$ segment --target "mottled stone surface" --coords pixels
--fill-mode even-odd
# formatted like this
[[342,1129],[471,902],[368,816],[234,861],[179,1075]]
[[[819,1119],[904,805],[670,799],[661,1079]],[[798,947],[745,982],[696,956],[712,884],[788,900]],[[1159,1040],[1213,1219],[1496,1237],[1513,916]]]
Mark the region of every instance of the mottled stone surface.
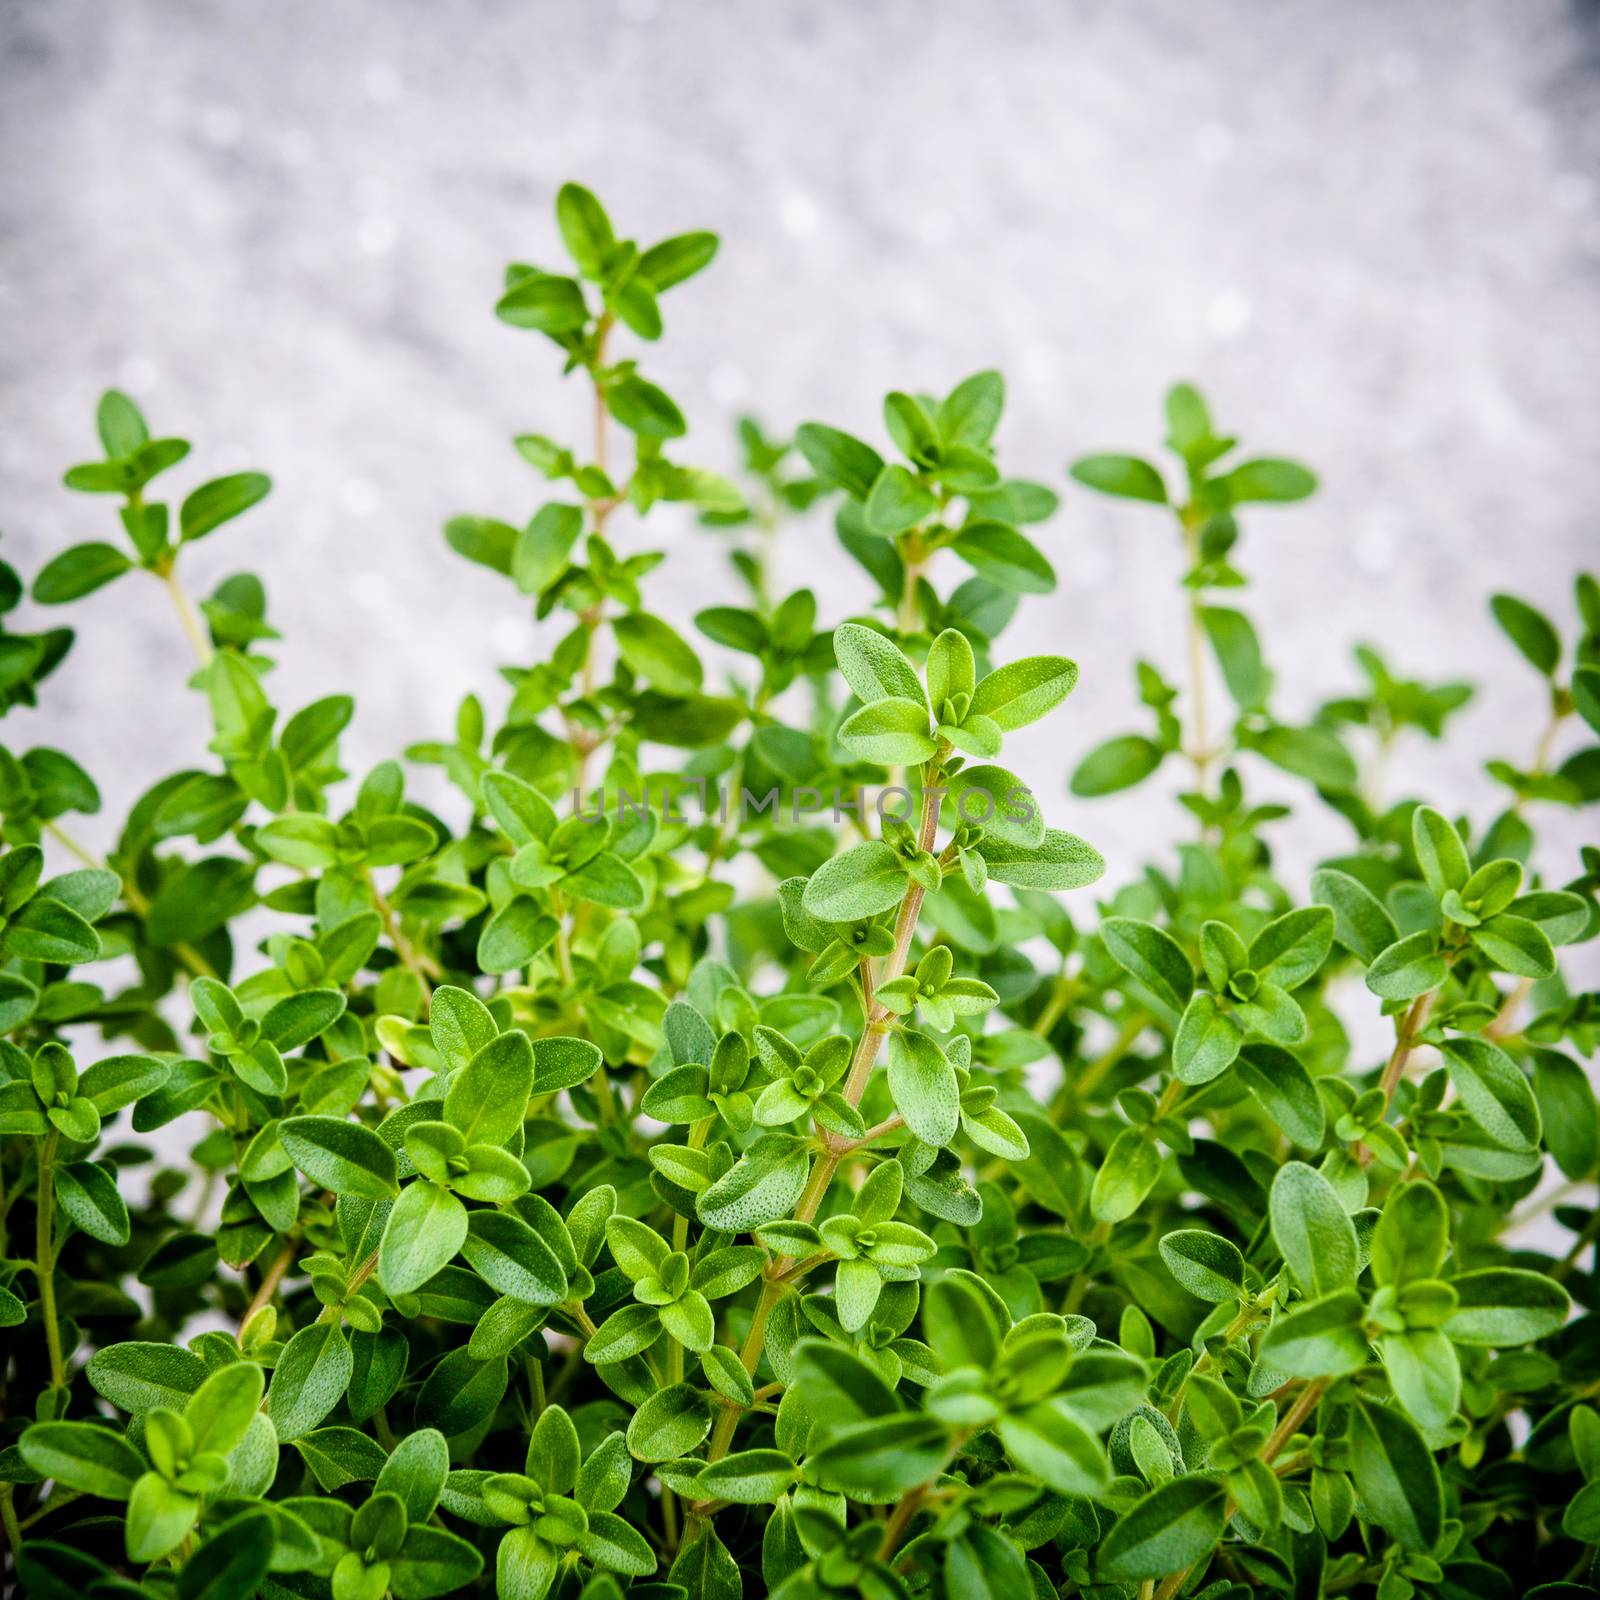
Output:
[[[693,453],[710,466],[730,462],[729,418],[749,406],[780,427],[810,415],[876,432],[875,399],[887,386],[938,387],[992,363],[1012,382],[1002,444],[1014,468],[1061,485],[1066,459],[1089,448],[1154,444],[1164,384],[1190,374],[1252,446],[1303,455],[1326,481],[1311,506],[1251,517],[1243,549],[1287,717],[1353,681],[1348,642],[1381,633],[1405,671],[1473,677],[1483,689],[1452,752],[1413,746],[1393,774],[1487,817],[1483,755],[1528,756],[1543,718],[1538,684],[1491,627],[1483,594],[1507,586],[1570,616],[1569,573],[1598,554],[1600,367],[1597,36],[1593,5],[1422,3],[883,4],[757,3],[175,3],[5,0],[0,6],[0,516],[8,557],[30,572],[65,542],[107,531],[111,507],[60,490],[61,467],[91,452],[93,400],[109,380],[133,390],[162,429],[195,436],[203,470],[263,465],[278,481],[269,504],[193,552],[197,589],[248,563],[268,581],[282,647],[281,700],[352,687],[363,705],[350,747],[365,762],[449,721],[461,691],[496,693],[495,662],[530,658],[529,620],[506,586],[446,553],[440,523],[459,509],[526,517],[540,488],[506,444],[513,431],[576,429],[581,395],[556,381],[549,349],[489,314],[505,259],[551,252],[553,189],[569,174],[598,186],[625,227],[645,237],[703,224],[727,240],[713,273],[669,297],[669,338],[649,363],[694,419]],[[1065,648],[1084,666],[1074,706],[1029,739],[1018,760],[1055,794],[1085,748],[1134,722],[1128,663],[1136,650],[1182,671],[1174,540],[1156,516],[1073,492],[1044,538],[1063,582],[1024,610],[1013,646]],[[7,723],[7,743],[55,742],[88,760],[122,802],[204,740],[203,708],[180,687],[184,643],[157,587],[132,579],[77,608],[84,639],[38,715]],[[1156,790],[1111,810],[1058,799],[1055,819],[1096,839],[1123,877],[1175,812]],[[708,535],[667,514],[663,610],[679,619],[732,588]],[[783,575],[814,584],[832,621],[862,594],[824,524],[785,537]],[[1294,863],[1343,841],[1327,820],[1284,845]],[[1549,865],[1564,873],[1581,830],[1566,823]]]

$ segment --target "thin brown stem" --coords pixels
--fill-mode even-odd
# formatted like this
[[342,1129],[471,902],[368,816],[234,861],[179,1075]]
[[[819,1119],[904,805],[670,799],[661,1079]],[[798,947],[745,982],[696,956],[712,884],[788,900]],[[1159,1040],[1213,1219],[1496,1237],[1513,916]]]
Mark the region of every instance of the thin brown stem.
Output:
[[[1430,990],[1415,999],[1397,1026],[1395,1044],[1380,1081],[1386,1109],[1391,1104],[1419,1035],[1437,994],[1437,990]],[[1357,1147],[1357,1158],[1363,1166],[1370,1164],[1373,1154],[1366,1144]]]
[[[1270,1467],[1278,1455],[1320,1401],[1328,1386],[1328,1380],[1319,1379],[1306,1384],[1283,1415],[1263,1448],[1260,1459]],[[1193,1569],[1192,1565],[1165,1577],[1155,1591],[1154,1600],[1173,1600]],[[1224,1527],[1237,1509],[1237,1503],[1230,1497],[1224,1508]]]
[[886,1525],[878,1553],[878,1561],[887,1561],[894,1553],[925,1499],[928,1487],[924,1484],[915,1487],[903,1495],[898,1502]]
[[271,1302],[281,1281],[294,1259],[298,1247],[295,1239],[291,1238],[286,1240],[277,1257],[271,1263],[240,1321],[239,1332],[241,1336],[251,1319],[261,1310]]
[[1494,1020],[1484,1031],[1484,1037],[1496,1040],[1503,1039],[1514,1031],[1517,1014],[1533,988],[1534,979],[1524,977],[1518,981],[1504,999]]

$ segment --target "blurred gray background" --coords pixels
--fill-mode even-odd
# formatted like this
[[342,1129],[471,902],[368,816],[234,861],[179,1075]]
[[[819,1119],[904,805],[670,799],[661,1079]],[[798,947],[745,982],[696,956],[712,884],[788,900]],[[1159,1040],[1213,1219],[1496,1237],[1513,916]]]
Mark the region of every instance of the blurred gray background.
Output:
[[[1480,771],[1488,754],[1527,761],[1544,720],[1542,688],[1488,619],[1486,592],[1511,587],[1572,625],[1571,572],[1595,557],[1600,480],[1600,13],[1576,0],[1089,3],[584,0],[536,3],[282,0],[278,3],[0,2],[0,503],[5,555],[28,574],[67,542],[115,535],[114,504],[63,492],[61,469],[94,454],[93,404],[110,382],[140,398],[157,429],[197,441],[187,479],[258,465],[277,480],[269,502],[192,551],[184,566],[198,593],[245,565],[264,576],[281,630],[280,704],[349,687],[362,706],[347,748],[366,763],[449,724],[467,688],[500,702],[494,666],[549,646],[507,584],[449,554],[439,529],[458,510],[525,519],[542,485],[508,446],[516,431],[580,434],[582,397],[542,340],[498,325],[491,311],[506,260],[551,257],[553,192],[570,175],[597,188],[623,230],[644,240],[703,225],[725,238],[713,270],[667,298],[668,337],[647,362],[692,418],[687,458],[732,466],[731,418],[748,407],[777,429],[817,416],[879,438],[877,399],[889,387],[942,389],[978,366],[1000,365],[1010,381],[1004,460],[1066,493],[1042,539],[1062,578],[1057,595],[1026,603],[1008,646],[1063,649],[1083,664],[1081,688],[1018,762],[1055,800],[1052,819],[1100,843],[1120,878],[1183,819],[1159,785],[1129,801],[1072,802],[1064,775],[1099,738],[1139,726],[1128,666],[1137,652],[1183,673],[1176,541],[1159,514],[1067,488],[1064,463],[1090,448],[1156,448],[1164,386],[1191,376],[1249,446],[1313,463],[1325,488],[1307,507],[1250,516],[1242,549],[1286,718],[1356,684],[1349,643],[1380,636],[1397,670],[1480,685],[1455,747],[1405,746],[1392,775],[1485,820],[1499,803]],[[204,744],[204,706],[181,686],[187,650],[159,587],[136,576],[74,608],[82,642],[36,714],[7,724],[8,744],[56,743],[93,765],[109,804],[82,832],[105,845],[127,799]],[[646,534],[671,550],[657,607],[676,620],[737,591],[712,537],[668,509]],[[866,590],[824,521],[789,531],[781,575],[816,586],[827,622],[861,605]],[[1327,818],[1284,841],[1296,864],[1347,841]],[[1580,820],[1556,818],[1546,844],[1552,875],[1570,876]]]

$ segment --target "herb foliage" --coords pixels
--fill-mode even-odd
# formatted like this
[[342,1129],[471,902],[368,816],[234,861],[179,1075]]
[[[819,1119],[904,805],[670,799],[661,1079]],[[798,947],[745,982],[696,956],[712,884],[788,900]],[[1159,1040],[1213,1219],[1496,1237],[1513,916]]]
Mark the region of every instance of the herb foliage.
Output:
[[[269,495],[261,472],[182,482],[190,451],[115,390],[98,407],[100,457],[66,472],[67,488],[103,498],[105,538],[66,548],[33,577],[32,600],[53,609],[115,582],[129,607],[169,590],[214,727],[208,748],[138,798],[103,862],[76,838],[100,793],[70,752],[0,750],[1,1517],[20,1590],[40,1597],[698,1597],[1302,1596],[1588,1594],[1600,1532],[1600,1335],[1596,1335],[1597,997],[1567,987],[1558,954],[1599,931],[1600,850],[1545,877],[1534,866],[1537,817],[1600,796],[1600,585],[1580,577],[1574,614],[1554,620],[1507,594],[1490,611],[1522,660],[1535,741],[1489,763],[1507,803],[1485,824],[1383,789],[1383,757],[1400,740],[1444,738],[1469,688],[1413,681],[1374,647],[1356,652],[1364,681],[1300,723],[1278,711],[1263,637],[1242,608],[1241,526],[1315,491],[1304,466],[1243,453],[1188,384],[1166,396],[1167,467],[1123,453],[1082,457],[1070,477],[1169,520],[1190,623],[1187,660],[1138,662],[1136,725],[1081,757],[1066,797],[1038,795],[1005,763],[1008,736],[1062,710],[1080,670],[1064,656],[1015,657],[1001,641],[1019,604],[1052,594],[1053,488],[1005,475],[994,444],[1006,394],[999,373],[885,399],[880,445],[813,421],[785,439],[742,424],[743,483],[692,465],[680,406],[646,374],[669,294],[713,262],[717,238],[694,231],[642,248],[578,185],[556,201],[570,270],[512,264],[496,314],[547,344],[594,399],[592,439],[519,435],[538,509],[451,519],[448,545],[513,588],[543,625],[499,686],[364,775],[343,770],[350,695],[275,705],[266,593],[247,572],[191,603],[184,557]],[[700,611],[692,638],[650,608],[649,513],[678,502],[726,544],[741,598]],[[1118,885],[1091,844],[1054,825],[1164,769],[1187,772],[1180,841]],[[813,593],[776,589],[769,554],[793,518],[821,504],[867,581],[857,616],[822,620]],[[1348,845],[1301,884],[1279,878],[1271,842],[1291,816],[1250,792],[1272,768],[1339,817]],[[69,628],[0,634],[3,706],[34,706],[53,672],[78,670]],[[152,716],[185,690],[151,685]],[[7,614],[24,584],[0,568]]]

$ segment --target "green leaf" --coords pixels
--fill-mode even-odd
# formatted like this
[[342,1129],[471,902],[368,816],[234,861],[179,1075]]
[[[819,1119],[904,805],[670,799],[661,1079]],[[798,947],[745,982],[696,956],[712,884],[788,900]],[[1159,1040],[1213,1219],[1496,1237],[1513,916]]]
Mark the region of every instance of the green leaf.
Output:
[[1237,1247],[1219,1235],[1198,1229],[1182,1229],[1164,1235],[1158,1244],[1161,1257],[1182,1287],[1200,1299],[1216,1304],[1236,1300],[1244,1288],[1244,1260]]
[[742,1600],[744,1592],[739,1567],[708,1519],[703,1525],[703,1530],[684,1544],[672,1566],[670,1576],[673,1584],[679,1586],[689,1600]]
[[1534,1051],[1533,1085],[1542,1123],[1545,1144],[1565,1177],[1577,1180],[1592,1172],[1600,1161],[1600,1109],[1586,1073],[1576,1062],[1554,1050]]
[[1371,1239],[1371,1263],[1374,1282],[1383,1286],[1437,1278],[1449,1250],[1449,1212],[1442,1195],[1431,1183],[1419,1180],[1398,1186],[1388,1200]]
[[808,1456],[808,1467],[820,1487],[869,1503],[886,1504],[937,1474],[949,1449],[944,1426],[932,1416],[904,1413],[841,1429]]
[[897,906],[908,888],[906,870],[891,847],[881,841],[873,840],[860,843],[823,863],[808,881],[801,902],[804,910],[821,921],[835,923],[849,922],[877,916]]
[[1334,910],[1336,942],[1365,963],[1371,963],[1386,949],[1398,941],[1398,931],[1386,908],[1359,880],[1337,869],[1321,868],[1312,874],[1311,883],[1313,898]]
[[109,459],[118,460],[130,457],[149,442],[148,427],[136,403],[121,391],[112,389],[104,392],[98,402],[96,419],[98,435]]
[[691,1453],[709,1433],[712,1422],[711,1407],[707,1395],[687,1384],[677,1384],[651,1394],[636,1411],[627,1430],[627,1444],[630,1452],[637,1460],[657,1462],[675,1459]]
[[574,262],[586,277],[598,277],[605,258],[615,242],[612,226],[603,208],[591,190],[569,181],[561,186],[556,199],[556,217],[563,241]]
[[809,1166],[804,1142],[770,1134],[756,1141],[730,1170],[696,1197],[696,1213],[704,1225],[728,1233],[748,1232],[787,1214],[804,1189]]
[[180,1600],[230,1600],[257,1592],[257,1587],[266,1576],[278,1542],[278,1527],[271,1512],[262,1506],[243,1511],[220,1524],[184,1564],[178,1576],[177,1593]]
[[796,1479],[796,1467],[782,1452],[770,1449],[753,1449],[732,1454],[706,1467],[699,1476],[700,1489],[709,1497],[733,1503],[772,1506]]
[[1096,1560],[1097,1574],[1111,1581],[1136,1582],[1181,1571],[1206,1557],[1220,1538],[1224,1529],[1226,1492],[1222,1483],[1207,1476],[1179,1476],[1151,1491],[1122,1514],[1101,1543]]
[[460,1200],[446,1190],[419,1178],[406,1186],[390,1211],[381,1240],[378,1270],[379,1280],[391,1296],[415,1292],[456,1256],[468,1234],[468,1213]]
[[1546,616],[1526,602],[1508,594],[1493,595],[1490,605],[1494,619],[1524,657],[1541,673],[1547,677],[1553,676],[1559,664],[1561,652],[1559,635]]
[[389,1559],[392,1590],[396,1600],[432,1600],[437,1597],[459,1594],[469,1589],[483,1566],[483,1558],[472,1545],[455,1535],[435,1527],[416,1526],[408,1528],[399,1553]]
[[314,871],[334,866],[339,861],[339,837],[337,827],[326,818],[307,815],[279,818],[256,829],[255,842],[273,859],[298,868]]
[[812,469],[825,483],[842,489],[855,500],[866,501],[884,467],[883,459],[869,445],[839,430],[819,423],[804,423],[795,432],[795,445]]
[[[997,1363],[1003,1330],[985,1286],[970,1273],[957,1271],[933,1280],[925,1292],[922,1315],[927,1338],[948,1371],[970,1366],[988,1370]],[[797,1381],[813,1373],[807,1399],[815,1412],[831,1415],[839,1401],[838,1390],[845,1395],[846,1414],[855,1421],[881,1415],[896,1406],[893,1396],[869,1370],[869,1379],[861,1379],[856,1357],[830,1353],[833,1347],[807,1345],[807,1356],[797,1370]]]
[[664,693],[679,695],[691,694],[700,688],[703,675],[701,664],[693,650],[669,624],[645,612],[631,612],[614,619],[613,628],[621,657],[633,671]]
[[1166,504],[1167,493],[1159,471],[1147,461],[1130,455],[1104,454],[1080,458],[1070,466],[1070,476],[1093,490],[1113,496]]
[[578,332],[587,324],[589,314],[580,285],[571,278],[535,273],[522,278],[510,287],[496,305],[496,315],[511,326],[556,336]]
[[521,1218],[507,1211],[481,1210],[470,1213],[468,1233],[460,1248],[477,1273],[499,1293],[527,1303],[544,1306],[557,1304],[567,1296],[567,1278],[557,1257],[542,1237]]
[[443,1105],[444,1119],[460,1132],[467,1144],[503,1145],[521,1130],[536,1076],[533,1045],[526,1034],[513,1030],[489,1040],[474,1054],[468,1064],[452,1077]]
[[1363,1304],[1355,1289],[1343,1289],[1322,1298],[1298,1303],[1291,1311],[1277,1315],[1263,1338],[1258,1355],[1261,1363],[1274,1372],[1308,1379],[1337,1377],[1360,1370],[1370,1359],[1369,1345],[1362,1326]]
[[[441,1056],[444,1069],[449,1073],[466,1066],[482,1048],[499,1035],[499,1028],[488,1008],[469,990],[444,984],[434,991],[429,1017],[429,1026],[433,1044]],[[486,796],[491,792],[486,779],[484,788]]]
[[554,941],[559,931],[559,923],[527,895],[517,895],[486,921],[480,933],[476,951],[479,968],[489,974],[506,974],[523,968]]
[[1430,807],[1419,805],[1413,813],[1412,830],[1413,848],[1426,883],[1435,896],[1441,897],[1449,890],[1462,890],[1470,876],[1470,865],[1465,847],[1457,830],[1442,814]]
[[895,1106],[909,1128],[922,1142],[936,1147],[948,1144],[954,1137],[959,1123],[960,1093],[954,1068],[940,1046],[927,1035],[907,1029],[892,1033],[889,1042],[888,1087]]
[[507,576],[511,573],[514,555],[519,539],[518,530],[510,525],[491,518],[472,516],[457,516],[445,523],[444,531],[447,543],[459,554],[467,559]]
[[1147,1196],[1160,1174],[1161,1156],[1140,1128],[1127,1127],[1117,1135],[1093,1181],[1090,1197],[1090,1210],[1097,1222],[1115,1224],[1132,1215]]
[[174,1550],[189,1533],[198,1519],[199,1503],[196,1497],[169,1485],[157,1472],[145,1472],[136,1482],[130,1498],[125,1529],[125,1546],[129,1560],[141,1563],[156,1560]]
[[1044,840],[1045,828],[1041,806],[1029,787],[1015,774],[997,765],[966,766],[948,778],[948,798],[961,821],[984,829],[985,840],[992,837],[1004,844],[1027,850],[1036,849]]
[[1372,959],[1366,975],[1367,988],[1386,1000],[1399,1001],[1411,1000],[1437,987],[1444,982],[1448,969],[1436,935],[1432,930],[1424,929],[1400,939],[1383,949]]
[[336,1322],[318,1322],[299,1330],[285,1346],[274,1369],[267,1397],[267,1412],[282,1442],[291,1442],[319,1425],[344,1395],[354,1373],[354,1361],[349,1342]]
[[1171,935],[1147,922],[1120,916],[1105,919],[1101,925],[1101,936],[1108,952],[1118,964],[1148,990],[1161,1003],[1181,1014],[1194,988],[1194,973],[1188,957]]
[[1281,769],[1310,782],[1319,788],[1337,793],[1354,789],[1358,779],[1358,771],[1354,760],[1334,733],[1320,726],[1294,727],[1279,724],[1258,732],[1240,733],[1241,743]]
[[242,1443],[254,1417],[260,1408],[265,1381],[263,1370],[253,1362],[240,1361],[220,1368],[212,1373],[188,1401],[183,1415],[191,1428],[195,1450],[228,1455]]
[[131,569],[134,564],[122,551],[109,544],[90,542],[71,547],[57,555],[40,570],[34,581],[32,592],[35,602],[44,605],[56,605],[70,602],[92,593]]
[[1442,1531],[1444,1511],[1442,1485],[1433,1455],[1412,1424],[1393,1408],[1358,1400],[1351,1413],[1350,1462],[1356,1488],[1372,1519],[1407,1550],[1426,1552],[1436,1544]]
[[120,1409],[139,1416],[157,1405],[180,1411],[208,1376],[203,1362],[190,1351],[167,1343],[125,1342],[102,1348],[89,1361],[85,1373],[97,1392]]
[[1272,686],[1272,676],[1265,665],[1253,625],[1243,613],[1227,608],[1209,606],[1200,608],[1200,617],[1231,696],[1243,712],[1263,712]]
[[1033,542],[1011,525],[995,521],[976,521],[963,528],[951,545],[952,549],[982,577],[1003,590],[1023,594],[1047,594],[1053,592],[1057,581],[1053,567]]
[[708,266],[717,253],[719,241],[715,233],[696,231],[668,238],[642,253],[637,270],[659,294],[696,274]]
[[22,1435],[18,1445],[23,1460],[37,1473],[82,1493],[126,1501],[136,1480],[147,1470],[143,1457],[119,1435],[103,1425],[80,1422],[33,1423]]
[[921,702],[891,697],[862,706],[840,726],[838,735],[841,743],[853,754],[867,760],[890,764],[918,764],[934,754],[937,744],[930,735],[927,709]]
[[183,542],[194,542],[227,522],[239,516],[266,497],[271,488],[271,478],[259,472],[243,472],[206,482],[188,495],[182,504],[179,516],[180,537]]
[[1497,967],[1516,976],[1537,980],[1553,977],[1556,971],[1556,960],[1549,938],[1537,924],[1512,914],[1500,914],[1480,926],[1470,930],[1470,942]]
[[1457,1343],[1480,1346],[1507,1347],[1528,1343],[1554,1333],[1565,1324],[1572,1305],[1564,1286],[1544,1274],[1515,1268],[1486,1268],[1457,1275],[1451,1282],[1457,1294],[1457,1308],[1443,1324],[1444,1332]]
[[1420,1426],[1429,1430],[1447,1428],[1461,1403],[1461,1374],[1458,1356],[1449,1339],[1436,1328],[1413,1328],[1397,1334],[1384,1334],[1377,1343],[1391,1388],[1404,1411]]
[[939,511],[936,496],[920,484],[909,470],[899,465],[888,465],[879,475],[867,499],[864,515],[867,527],[876,534],[893,536],[925,522]]
[[1304,1293],[1318,1297],[1354,1284],[1359,1268],[1359,1254],[1355,1229],[1333,1186],[1323,1174],[1302,1162],[1290,1161],[1280,1168],[1271,1187],[1269,1206],[1273,1239]]
[[1039,844],[1026,849],[991,835],[984,835],[980,852],[990,878],[1013,887],[1047,891],[1064,891],[1088,886],[1104,876],[1107,865],[1102,855],[1084,840],[1061,830],[1046,828]]
[[0,934],[0,950],[9,955],[45,962],[69,965],[96,960],[100,954],[100,942],[92,926],[74,910],[58,902],[35,897],[14,915]]
[[1261,979],[1270,981],[1286,990],[1292,990],[1309,980],[1322,965],[1332,947],[1335,929],[1335,916],[1327,907],[1313,906],[1289,912],[1268,923],[1256,936],[1249,948],[1249,965]]
[[1231,1015],[1223,1013],[1213,995],[1197,991],[1185,1006],[1173,1044],[1174,1073],[1182,1084],[1197,1085],[1211,1081],[1227,1070],[1238,1057],[1244,1038],[1241,1028]]
[[1292,461],[1259,457],[1242,463],[1218,480],[1231,505],[1258,502],[1290,503],[1306,498],[1316,491],[1317,479],[1308,469]]
[[1600,667],[1585,664],[1574,671],[1571,683],[1571,694],[1574,707],[1593,732],[1600,733]]
[[335,1490],[353,1482],[370,1482],[377,1478],[385,1465],[387,1458],[381,1446],[357,1429],[341,1425],[316,1429],[294,1441],[294,1446],[324,1490]]
[[1237,1073],[1276,1124],[1292,1142],[1309,1150],[1319,1149],[1323,1141],[1326,1117],[1324,1105],[1310,1074],[1301,1061],[1288,1050],[1272,1044],[1251,1043],[1240,1052]]
[[1024,658],[996,669],[979,682],[973,694],[970,712],[990,717],[1005,733],[1023,727],[1045,715],[1069,695],[1078,680],[1078,668],[1074,662],[1060,656],[1039,656]]
[[572,550],[583,533],[583,513],[575,506],[553,502],[542,507],[518,535],[512,551],[509,572],[523,594],[539,594],[556,581],[568,567]]
[[1059,1495],[1099,1495],[1108,1486],[1110,1473],[1104,1450],[1096,1438],[1071,1415],[1064,1402],[1046,1400],[1010,1410],[997,1424],[996,1431],[1013,1463]]
[[843,623],[833,631],[833,648],[840,671],[855,694],[866,705],[889,698],[911,701],[926,710],[926,702],[922,685],[910,661],[893,641],[874,629],[851,623]]
[[1158,769],[1164,756],[1162,747],[1142,735],[1129,734],[1115,737],[1095,747],[1080,762],[1073,772],[1070,781],[1070,791],[1079,798],[1094,798],[1120,791],[1138,784]]
[[289,1117],[279,1125],[279,1139],[292,1161],[311,1181],[335,1192],[381,1199],[398,1193],[394,1153],[377,1134],[362,1125],[330,1116]]
[[114,1171],[91,1162],[76,1162],[57,1169],[55,1181],[57,1199],[62,1210],[76,1226],[102,1243],[117,1246],[126,1244],[130,1237],[130,1223],[127,1207],[117,1187]]
[[1505,1052],[1489,1040],[1475,1037],[1456,1037],[1445,1040],[1441,1046],[1452,1084],[1464,1110],[1489,1138],[1506,1150],[1531,1152],[1538,1149],[1542,1128],[1538,1105],[1527,1077]]

